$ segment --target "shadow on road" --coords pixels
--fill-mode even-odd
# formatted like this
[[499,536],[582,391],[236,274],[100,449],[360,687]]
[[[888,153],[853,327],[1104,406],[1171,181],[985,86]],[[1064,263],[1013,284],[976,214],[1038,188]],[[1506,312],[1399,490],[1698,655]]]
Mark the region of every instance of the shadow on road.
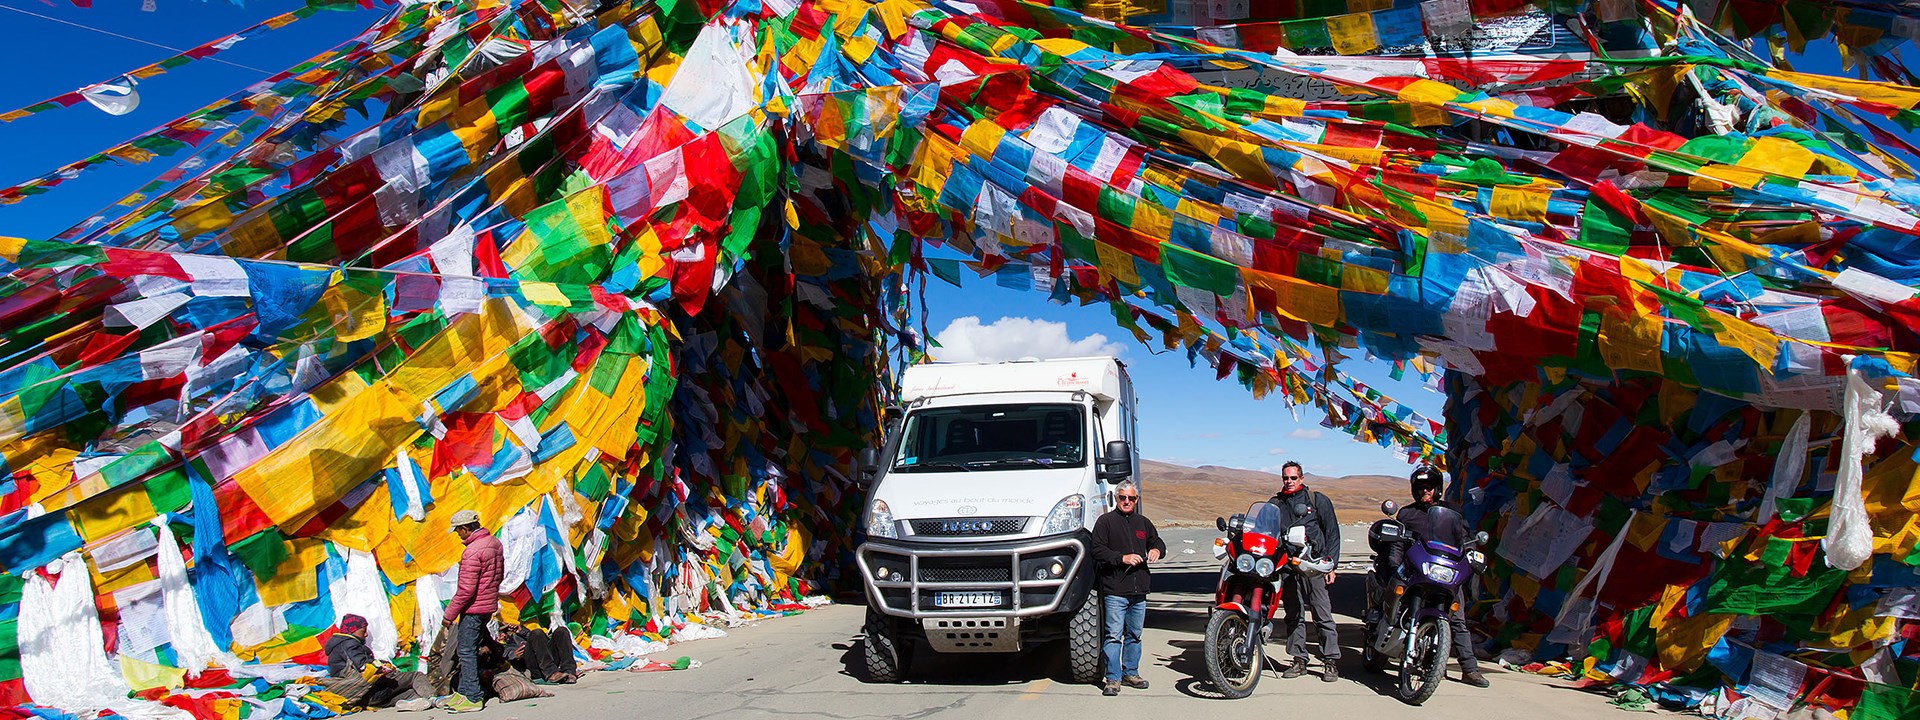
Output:
[[[1032,646],[1018,654],[943,654],[932,651],[924,641],[915,641],[904,684],[976,686],[1013,685],[1048,679],[1065,684],[1072,683],[1065,656],[1065,641],[1058,641]],[[846,641],[832,644],[833,649],[842,651],[840,659],[843,666],[839,673],[863,683],[873,683],[865,671],[864,632],[857,632]]]

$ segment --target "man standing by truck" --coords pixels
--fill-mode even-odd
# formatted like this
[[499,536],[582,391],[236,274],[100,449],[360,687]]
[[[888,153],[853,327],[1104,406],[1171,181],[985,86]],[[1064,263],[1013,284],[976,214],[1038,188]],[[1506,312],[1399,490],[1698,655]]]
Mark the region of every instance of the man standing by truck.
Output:
[[[1340,654],[1336,623],[1331,610],[1329,588],[1335,577],[1331,571],[1324,575],[1296,570],[1285,573],[1282,594],[1288,632],[1288,651],[1294,663],[1282,673],[1282,678],[1296,678],[1306,673],[1308,661],[1307,627],[1304,616],[1310,610],[1321,635],[1321,655],[1324,666],[1323,682],[1336,682],[1339,678],[1337,664]],[[1281,509],[1283,529],[1302,524],[1305,528],[1310,560],[1337,563],[1340,546],[1339,524],[1332,503],[1322,494],[1307,488],[1304,482],[1304,471],[1299,463],[1290,461],[1282,466],[1282,488],[1270,501]]]
[[1097,519],[1092,534],[1092,553],[1098,568],[1098,584],[1105,613],[1104,651],[1106,668],[1103,695],[1116,696],[1122,683],[1137,690],[1149,687],[1138,671],[1147,594],[1150,590],[1149,564],[1158,561],[1167,550],[1155,527],[1139,510],[1139,490],[1131,481],[1115,485],[1116,508]]

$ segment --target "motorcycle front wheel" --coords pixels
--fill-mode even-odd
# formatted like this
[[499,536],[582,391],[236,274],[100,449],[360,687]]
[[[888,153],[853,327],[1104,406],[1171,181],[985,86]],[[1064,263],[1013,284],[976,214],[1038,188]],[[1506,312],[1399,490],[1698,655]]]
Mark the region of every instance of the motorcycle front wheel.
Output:
[[1448,620],[1444,618],[1432,618],[1421,622],[1416,626],[1413,637],[1408,639],[1406,654],[1401,663],[1396,696],[1405,703],[1418,706],[1429,699],[1443,680],[1451,642]]
[[1251,694],[1258,680],[1265,661],[1264,646],[1257,632],[1244,614],[1228,611],[1215,611],[1209,619],[1204,646],[1207,668],[1213,685],[1228,698],[1244,698]]

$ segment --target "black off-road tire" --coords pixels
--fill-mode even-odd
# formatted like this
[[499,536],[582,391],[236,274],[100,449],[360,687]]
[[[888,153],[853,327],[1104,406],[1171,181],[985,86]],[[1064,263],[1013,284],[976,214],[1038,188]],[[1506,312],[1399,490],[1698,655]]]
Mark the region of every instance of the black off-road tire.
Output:
[[1103,639],[1101,617],[1101,603],[1099,597],[1090,595],[1070,619],[1067,644],[1067,655],[1070,678],[1073,683],[1093,683],[1101,679],[1102,647]]
[[1418,706],[1430,699],[1444,679],[1444,672],[1451,654],[1452,642],[1448,620],[1444,618],[1433,618],[1416,624],[1414,636],[1408,639],[1408,650],[1402,660],[1399,681],[1395,694],[1397,698],[1410,705]]
[[895,683],[905,679],[911,660],[912,649],[910,641],[904,641],[893,632],[893,624],[890,618],[872,609],[868,609],[864,626],[863,652],[868,680],[877,683]]

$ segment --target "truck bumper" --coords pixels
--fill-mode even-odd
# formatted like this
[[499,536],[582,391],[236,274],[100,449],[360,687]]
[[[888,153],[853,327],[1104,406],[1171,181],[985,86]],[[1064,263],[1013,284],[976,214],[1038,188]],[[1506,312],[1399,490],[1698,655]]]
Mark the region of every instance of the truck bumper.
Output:
[[[1003,621],[990,626],[1014,631],[1023,619],[1073,611],[1086,601],[1092,586],[1091,537],[1088,531],[1080,530],[1070,534],[1006,541],[959,544],[870,539],[857,550],[856,558],[871,607],[886,616],[921,621],[926,629],[953,626],[953,620],[988,619]],[[1057,563],[1064,569],[1060,574],[1040,573]]]

